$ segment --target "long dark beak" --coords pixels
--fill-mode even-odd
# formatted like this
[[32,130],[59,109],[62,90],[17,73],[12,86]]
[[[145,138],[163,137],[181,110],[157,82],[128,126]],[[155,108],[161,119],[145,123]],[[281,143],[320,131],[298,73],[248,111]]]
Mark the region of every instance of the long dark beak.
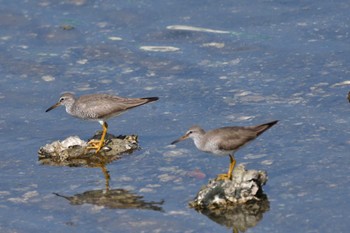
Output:
[[58,101],[57,103],[47,109],[45,112],[47,112],[61,105],[60,101],[59,103]]
[[179,138],[172,142],[171,141],[171,145],[173,145],[188,138],[188,135],[187,134]]

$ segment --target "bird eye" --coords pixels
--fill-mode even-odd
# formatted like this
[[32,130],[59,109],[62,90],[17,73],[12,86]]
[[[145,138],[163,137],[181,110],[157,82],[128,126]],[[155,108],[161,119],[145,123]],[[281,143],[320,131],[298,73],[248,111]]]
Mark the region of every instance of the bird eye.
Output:
[[192,131],[188,131],[188,134],[192,134],[194,132]]
[[64,99],[62,96],[59,100],[59,102],[62,102]]

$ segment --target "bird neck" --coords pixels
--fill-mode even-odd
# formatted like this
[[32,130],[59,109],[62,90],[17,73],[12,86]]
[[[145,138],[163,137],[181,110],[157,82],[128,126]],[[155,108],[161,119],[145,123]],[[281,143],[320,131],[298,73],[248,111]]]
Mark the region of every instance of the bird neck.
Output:
[[70,114],[73,114],[73,110],[74,102],[69,102],[65,104],[66,112]]
[[197,136],[193,138],[194,143],[197,148],[201,150],[202,149],[204,148],[204,143],[205,143],[203,139],[204,135],[205,134],[197,134],[199,135],[195,135]]

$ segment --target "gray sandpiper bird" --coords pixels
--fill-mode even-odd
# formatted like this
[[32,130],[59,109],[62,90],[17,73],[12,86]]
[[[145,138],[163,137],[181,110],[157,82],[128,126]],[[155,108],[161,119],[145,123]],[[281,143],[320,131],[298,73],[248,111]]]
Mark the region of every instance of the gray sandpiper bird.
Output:
[[134,98],[125,98],[113,95],[103,94],[96,94],[84,95],[77,98],[71,93],[63,93],[60,97],[58,102],[46,110],[47,112],[57,107],[62,105],[66,107],[66,112],[74,117],[85,120],[90,120],[97,121],[101,124],[103,129],[101,138],[98,142],[90,141],[89,144],[90,144],[89,149],[96,149],[96,153],[100,151],[104,144],[104,140],[107,132],[108,126],[106,120],[117,116],[123,113],[128,110],[145,104],[151,102],[155,101],[159,99],[158,97]]
[[227,174],[219,174],[217,178],[218,180],[232,179],[232,172],[234,168],[236,161],[234,157],[234,153],[242,147],[256,138],[260,135],[278,122],[277,120],[271,122],[255,126],[237,126],[225,127],[219,128],[205,132],[201,127],[197,126],[193,126],[187,131],[185,135],[174,141],[170,144],[174,144],[185,139],[189,138],[193,139],[195,146],[200,150],[205,152],[212,153],[218,155],[229,155],[230,159],[230,164],[229,169]]

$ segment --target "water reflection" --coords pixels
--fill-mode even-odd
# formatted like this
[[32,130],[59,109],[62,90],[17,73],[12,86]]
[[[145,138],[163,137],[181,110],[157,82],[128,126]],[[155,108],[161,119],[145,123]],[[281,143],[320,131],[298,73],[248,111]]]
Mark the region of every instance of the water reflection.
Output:
[[262,219],[265,212],[269,211],[270,207],[269,201],[266,195],[265,194],[257,201],[250,201],[244,204],[239,205],[231,206],[225,209],[210,209],[196,210],[200,213],[206,216],[213,221],[221,225],[231,228],[233,232],[244,232],[251,228],[256,226]]
[[158,211],[163,211],[163,209],[160,205],[164,204],[164,201],[155,202],[151,201],[149,202],[143,200],[143,196],[140,196],[129,191],[124,189],[114,189],[110,190],[95,190],[87,191],[83,193],[79,194],[75,194],[74,196],[65,196],[57,193],[53,193],[60,197],[67,199],[71,205],[77,205],[90,204],[100,206],[113,209],[144,209]]
[[[105,189],[99,190],[95,190],[87,191],[83,193],[76,194],[73,196],[67,196],[56,193],[53,194],[66,199],[73,205],[90,204],[100,206],[113,209],[129,209],[133,208],[142,209],[146,209],[158,211],[163,211],[162,207],[158,206],[163,204],[165,201],[152,202],[154,201],[147,202],[143,200],[143,196],[138,195],[124,189],[110,189],[110,181],[111,177],[109,171],[107,170],[106,163],[92,163],[90,167],[100,167],[105,179]],[[102,155],[101,158],[105,158]],[[101,161],[106,161],[105,159]]]
[[[111,177],[106,165],[121,158],[121,153],[132,153],[133,151],[138,149],[137,136],[122,136],[117,137],[107,134],[107,140],[117,140],[123,149],[115,149],[111,143],[107,142],[107,145],[113,148],[107,152],[103,151],[98,153],[85,153],[84,147],[75,144],[76,140],[73,140],[73,146],[66,146],[65,140],[61,142],[57,141],[39,149],[39,161],[42,165],[96,168],[100,168],[103,174],[105,181],[105,188],[100,190],[92,190],[70,196],[66,196],[61,194],[53,193],[58,196],[66,199],[73,205],[90,204],[115,209],[115,208],[124,209],[135,208],[142,209],[146,209],[158,211],[163,211],[162,207],[158,206],[163,204],[165,201],[152,202],[154,201],[147,202],[143,200],[143,197],[124,189],[110,189],[110,181]],[[56,148],[62,148],[61,144],[64,144],[64,151]],[[47,147],[53,147],[53,149],[47,149]],[[133,147],[129,145],[130,141]]]

